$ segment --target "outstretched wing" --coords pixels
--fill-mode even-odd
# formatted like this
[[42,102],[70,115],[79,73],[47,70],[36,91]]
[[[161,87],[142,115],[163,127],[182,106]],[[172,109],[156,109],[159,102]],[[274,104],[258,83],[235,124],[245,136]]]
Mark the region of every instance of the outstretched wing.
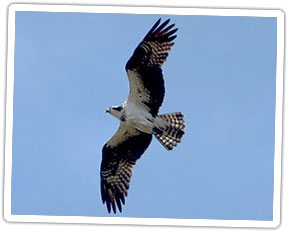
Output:
[[111,211],[111,207],[116,214],[116,204],[120,212],[122,211],[122,204],[125,204],[125,197],[127,196],[127,192],[129,188],[129,184],[132,174],[133,166],[145,151],[149,145],[152,139],[152,135],[143,133],[132,128],[130,128],[121,123],[119,129],[115,134],[104,146],[102,152],[102,159],[100,177],[101,175],[101,194],[103,203],[106,204],[109,214]]
[[179,29],[173,29],[175,23],[168,26],[169,19],[160,25],[160,18],[153,26],[135,50],[133,54],[126,64],[126,70],[129,78],[130,86],[130,93],[128,99],[128,101],[136,102],[146,106],[150,111],[153,116],[157,115],[159,108],[162,104],[165,92],[164,82],[161,67],[165,61],[171,48],[175,44],[172,42],[177,36],[173,34]]

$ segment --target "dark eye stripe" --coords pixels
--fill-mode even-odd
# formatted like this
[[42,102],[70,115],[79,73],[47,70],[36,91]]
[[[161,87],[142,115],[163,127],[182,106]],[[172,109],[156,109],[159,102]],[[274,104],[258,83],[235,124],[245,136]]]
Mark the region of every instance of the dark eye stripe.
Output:
[[121,111],[122,109],[122,107],[120,106],[118,107],[114,107],[114,110]]

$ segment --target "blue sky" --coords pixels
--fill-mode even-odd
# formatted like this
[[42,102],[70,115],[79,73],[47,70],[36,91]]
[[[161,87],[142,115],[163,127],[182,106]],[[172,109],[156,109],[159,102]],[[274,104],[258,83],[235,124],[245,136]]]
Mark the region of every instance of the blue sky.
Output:
[[15,68],[12,176],[12,214],[145,217],[209,219],[273,220],[273,187],[276,47],[276,18],[201,16],[160,16],[164,19],[170,18],[178,27],[177,38],[163,70],[167,94],[159,113],[182,111],[186,120],[186,133],[180,145],[171,152],[167,152],[155,138],[151,145],[135,166],[128,196],[122,214],[109,215],[101,201],[99,172],[102,146],[117,130],[119,121],[104,112],[109,106],[121,104],[127,97],[129,88],[124,66],[135,48],[160,15],[156,15],[16,12]]

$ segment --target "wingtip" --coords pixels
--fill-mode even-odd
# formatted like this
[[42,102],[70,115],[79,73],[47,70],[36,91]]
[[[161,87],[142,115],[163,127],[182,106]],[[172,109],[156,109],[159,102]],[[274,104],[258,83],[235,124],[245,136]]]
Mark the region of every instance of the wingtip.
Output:
[[170,18],[166,20],[163,24],[168,24],[170,22]]
[[168,37],[174,34],[178,31],[178,28],[176,28],[172,30],[167,33],[166,32],[166,36],[168,36]]
[[162,30],[167,26],[170,21],[170,19],[168,19],[160,25],[156,30],[156,31],[160,32]]
[[115,215],[116,213],[116,207],[115,202],[111,202],[112,208]]
[[[175,35],[170,37],[166,40],[169,42],[173,41],[176,37],[177,39],[177,35]],[[171,44],[174,45],[174,44],[175,43]]]
[[160,17],[157,21],[151,28],[146,35],[145,34],[144,40],[150,36],[159,25],[161,20],[161,19]]
[[116,202],[117,204],[118,209],[121,214],[122,211],[122,206],[119,198]]
[[110,203],[106,201],[106,204],[109,215],[111,212],[111,207]]

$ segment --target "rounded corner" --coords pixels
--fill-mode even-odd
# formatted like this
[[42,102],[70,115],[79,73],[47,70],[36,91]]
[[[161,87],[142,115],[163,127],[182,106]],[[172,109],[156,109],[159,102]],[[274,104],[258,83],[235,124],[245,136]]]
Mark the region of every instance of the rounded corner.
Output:
[[3,217],[2,217],[4,222],[8,223],[12,222],[8,219],[10,219],[10,215],[5,215],[4,213]]
[[9,9],[7,10],[14,10],[16,4],[14,3],[10,3],[7,8]]
[[281,221],[279,220],[274,221],[273,219],[273,224],[272,228],[276,229],[280,227],[281,225]]
[[282,9],[278,9],[277,12],[277,17],[280,17],[284,19],[286,14],[284,10]]

